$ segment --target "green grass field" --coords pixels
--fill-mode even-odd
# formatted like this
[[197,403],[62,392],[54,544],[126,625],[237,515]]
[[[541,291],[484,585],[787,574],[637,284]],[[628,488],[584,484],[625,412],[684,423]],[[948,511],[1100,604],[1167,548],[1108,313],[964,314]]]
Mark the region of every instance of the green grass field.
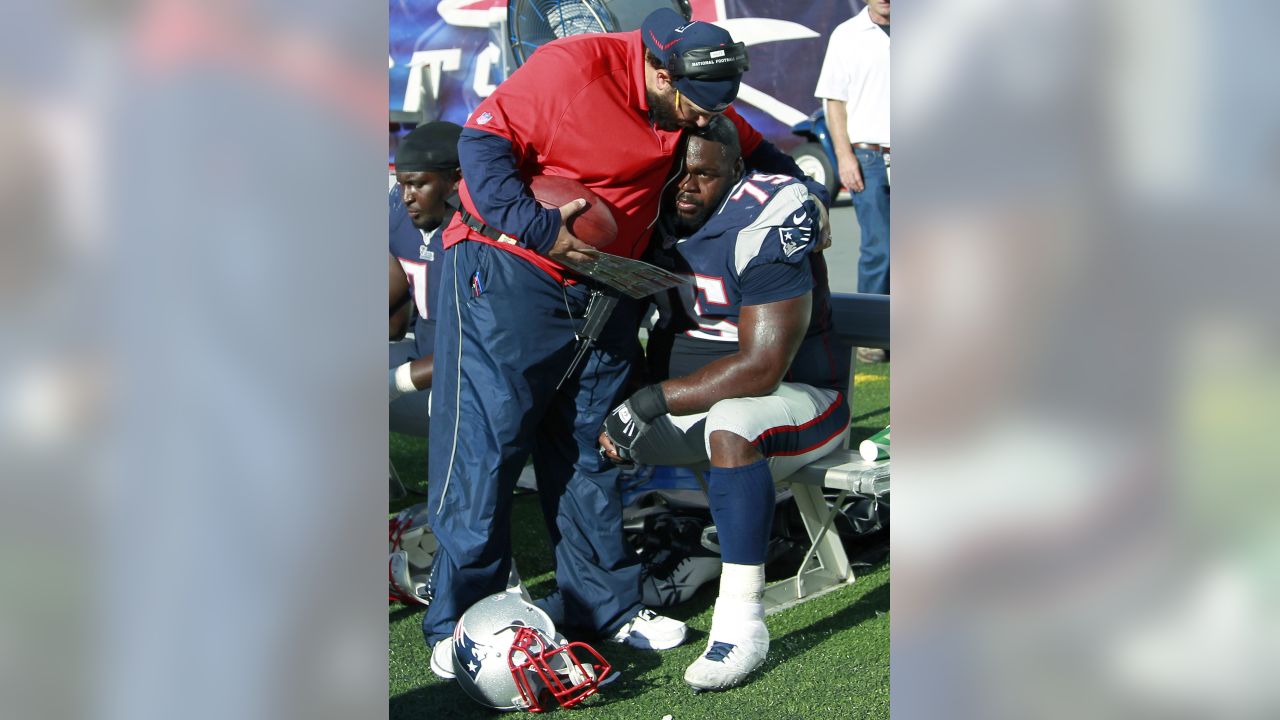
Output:
[[[855,566],[856,583],[767,618],[772,638],[769,659],[750,684],[725,692],[694,695],[682,680],[683,671],[703,651],[716,593],[716,583],[709,583],[689,603],[662,612],[689,622],[690,641],[678,648],[660,653],[638,651],[608,642],[595,645],[622,675],[573,712],[575,717],[660,720],[665,714],[680,719],[768,717],[772,720],[823,718],[887,718],[889,714],[889,565],[884,561],[871,566]],[[473,703],[453,681],[440,681],[428,670],[429,649],[421,638],[421,610],[392,604],[389,611],[389,698],[391,720],[493,717],[498,714]],[[516,497],[513,527],[516,561],[532,594],[538,598],[553,587],[549,548],[535,496],[523,495]],[[855,442],[883,428],[889,421],[889,363],[858,367],[853,404],[853,438]],[[425,489],[424,439],[392,434],[390,455],[407,487]],[[422,498],[412,498],[392,505],[393,512]]]

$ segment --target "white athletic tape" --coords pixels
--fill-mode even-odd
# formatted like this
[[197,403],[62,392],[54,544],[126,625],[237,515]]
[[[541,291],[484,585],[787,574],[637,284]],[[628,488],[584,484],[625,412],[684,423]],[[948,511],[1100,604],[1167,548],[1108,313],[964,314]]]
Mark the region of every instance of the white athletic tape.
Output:
[[419,389],[413,383],[411,375],[411,363],[406,362],[395,369],[394,376],[394,385],[401,394],[415,392]]

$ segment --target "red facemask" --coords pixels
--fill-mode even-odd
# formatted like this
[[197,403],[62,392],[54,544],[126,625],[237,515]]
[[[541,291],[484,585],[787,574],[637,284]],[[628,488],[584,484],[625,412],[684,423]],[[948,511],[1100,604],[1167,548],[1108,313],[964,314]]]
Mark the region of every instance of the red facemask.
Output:
[[[524,705],[531,713],[554,709],[553,701],[563,707],[569,708],[596,693],[600,682],[612,668],[609,664],[593,647],[581,642],[570,642],[560,646],[550,642],[541,631],[530,627],[521,627],[517,632],[508,653],[508,664]],[[575,649],[587,653],[589,664],[585,665],[574,654]]]

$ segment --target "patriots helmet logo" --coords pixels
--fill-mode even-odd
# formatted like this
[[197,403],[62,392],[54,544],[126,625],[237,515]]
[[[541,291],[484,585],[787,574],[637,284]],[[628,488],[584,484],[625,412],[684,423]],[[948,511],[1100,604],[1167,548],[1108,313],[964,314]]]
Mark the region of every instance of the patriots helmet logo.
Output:
[[[465,672],[474,681],[482,665],[477,655],[477,642],[464,632],[457,632],[455,636],[453,646],[456,663],[455,668]],[[461,625],[457,628],[461,631]]]
[[781,248],[785,257],[791,257],[809,245],[812,239],[812,232],[810,227],[782,227],[778,229],[780,240]]

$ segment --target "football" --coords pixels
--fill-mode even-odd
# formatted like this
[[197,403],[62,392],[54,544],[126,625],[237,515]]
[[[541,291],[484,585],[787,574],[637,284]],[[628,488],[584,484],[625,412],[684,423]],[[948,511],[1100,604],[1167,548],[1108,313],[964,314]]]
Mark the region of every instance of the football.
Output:
[[532,178],[530,188],[534,196],[544,208],[558,208],[578,198],[587,200],[587,207],[569,219],[568,228],[571,233],[584,242],[597,248],[602,248],[614,242],[617,237],[617,225],[610,209],[596,194],[576,180],[558,176],[543,175]]

